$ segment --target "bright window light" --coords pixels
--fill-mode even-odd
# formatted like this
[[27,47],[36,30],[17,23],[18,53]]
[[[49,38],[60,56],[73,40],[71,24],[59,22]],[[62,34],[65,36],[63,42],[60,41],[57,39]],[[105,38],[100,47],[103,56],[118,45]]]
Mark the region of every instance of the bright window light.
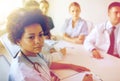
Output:
[[11,11],[17,8],[22,6],[22,0],[0,0],[0,30],[5,29],[5,25],[4,25],[6,21],[7,16],[9,15]]

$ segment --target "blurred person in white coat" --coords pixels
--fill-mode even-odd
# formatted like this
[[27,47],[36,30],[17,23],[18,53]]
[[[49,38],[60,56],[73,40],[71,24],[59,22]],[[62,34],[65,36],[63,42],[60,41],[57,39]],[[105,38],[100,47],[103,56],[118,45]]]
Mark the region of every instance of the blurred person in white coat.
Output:
[[[105,22],[101,24],[96,26],[88,36],[85,41],[84,44],[85,48],[90,51],[91,51],[94,58],[101,59],[102,57],[101,53],[99,52],[102,51],[116,57],[120,57],[120,2],[111,2],[113,3],[109,4],[108,9],[108,19],[109,17],[108,21]],[[110,35],[112,31],[113,27],[114,27],[114,38],[112,38],[112,40],[114,39],[114,44],[112,47],[111,43],[113,43],[113,41],[110,40]],[[110,49],[110,45],[111,47],[113,49]],[[113,52],[108,52],[111,51]]]

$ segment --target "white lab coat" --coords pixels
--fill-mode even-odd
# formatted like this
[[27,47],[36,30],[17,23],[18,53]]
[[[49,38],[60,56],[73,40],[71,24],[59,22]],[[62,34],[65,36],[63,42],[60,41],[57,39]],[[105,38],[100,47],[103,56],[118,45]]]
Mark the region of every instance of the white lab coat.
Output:
[[49,67],[51,60],[50,62],[50,58],[46,57],[48,58],[45,57],[41,54],[40,54],[36,57],[28,57],[33,63],[36,62],[40,64],[40,66],[36,67],[40,69],[38,70],[41,72],[36,71],[33,66],[33,64],[29,62],[26,58],[22,56],[18,56],[14,59],[13,60],[13,61],[10,68],[9,77],[9,81],[51,81],[50,71]]
[[[93,48],[99,49],[99,50],[107,53],[108,50],[110,45],[110,41],[108,29],[111,27],[109,26],[112,26],[110,22],[111,21],[108,21],[95,27],[91,32],[86,38],[84,44],[85,48],[90,51],[92,51]],[[116,48],[119,55],[120,53],[120,24],[116,25],[117,27],[115,28],[117,28],[116,32],[117,30],[116,42],[116,46],[115,50]]]

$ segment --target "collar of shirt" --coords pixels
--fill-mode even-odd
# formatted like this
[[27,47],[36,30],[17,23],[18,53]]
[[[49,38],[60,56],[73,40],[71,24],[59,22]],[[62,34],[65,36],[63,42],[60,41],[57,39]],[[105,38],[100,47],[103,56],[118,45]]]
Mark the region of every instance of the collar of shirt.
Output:
[[[106,24],[106,28],[107,30],[111,30],[113,25],[112,25],[110,21],[107,21]],[[120,23],[116,25],[115,26],[117,30],[120,26]]]
[[[77,22],[83,20],[80,16]],[[71,24],[72,21],[72,17],[69,18]]]

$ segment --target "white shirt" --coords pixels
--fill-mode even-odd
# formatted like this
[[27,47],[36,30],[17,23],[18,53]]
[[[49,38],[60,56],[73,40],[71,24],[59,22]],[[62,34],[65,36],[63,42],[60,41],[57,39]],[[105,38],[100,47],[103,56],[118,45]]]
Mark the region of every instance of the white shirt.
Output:
[[[110,22],[111,21],[108,21],[106,22],[96,26],[92,31],[86,38],[84,44],[85,48],[90,51],[95,48],[101,51],[103,51],[107,53],[108,50],[110,45],[110,37],[109,37],[112,27],[111,29],[112,25]],[[114,27],[116,27],[115,32],[115,47],[114,45],[115,49],[114,47],[115,51],[114,49],[114,54],[119,54],[120,57],[120,24],[118,24]]]
[[72,24],[72,18],[69,18],[68,20],[67,18],[64,24],[65,32],[63,33],[65,33],[72,37],[78,37],[80,35],[86,35],[84,36],[88,35],[88,31],[87,22],[84,20],[80,18],[79,19],[77,22],[77,23],[73,29]]
[[17,56],[13,61],[11,65],[10,72],[9,76],[11,77],[12,81],[51,81],[50,70],[49,71],[50,58],[48,58],[44,57],[41,53],[39,57],[39,55],[36,57],[28,57],[32,62],[36,62],[40,64],[40,66],[38,66],[40,72],[38,72],[34,69],[33,64],[26,59],[23,55],[21,56]]

